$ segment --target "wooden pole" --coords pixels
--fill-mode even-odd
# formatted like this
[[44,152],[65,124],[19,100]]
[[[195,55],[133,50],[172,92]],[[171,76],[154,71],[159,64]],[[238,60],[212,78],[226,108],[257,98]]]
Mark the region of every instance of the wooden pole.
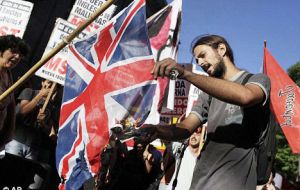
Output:
[[267,46],[267,42],[268,41],[264,40],[264,48],[268,47]]
[[48,61],[61,50],[69,43],[81,32],[90,24],[100,15],[110,6],[112,5],[115,0],[108,0],[100,7],[86,20],[79,26],[70,34],[67,36],[50,51],[44,56],[29,70],[16,82],[2,94],[0,96],[0,102],[4,99],[18,87],[22,84],[28,79],[43,65]]
[[206,133],[207,123],[206,123],[202,125],[201,133],[199,146],[198,153],[198,157],[201,153],[201,151],[203,147],[204,146]]
[[47,96],[42,108],[40,112],[43,113],[44,113],[47,106],[49,102],[51,97],[52,97],[54,90],[57,84],[56,82],[54,83],[53,83]]

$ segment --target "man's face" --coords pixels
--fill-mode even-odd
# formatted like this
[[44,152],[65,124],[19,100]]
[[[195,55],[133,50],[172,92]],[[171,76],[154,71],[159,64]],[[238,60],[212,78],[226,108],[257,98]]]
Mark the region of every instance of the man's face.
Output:
[[194,147],[192,148],[196,148],[199,147],[201,136],[201,131],[200,127],[198,131],[198,129],[193,133],[189,139],[189,146]]
[[11,49],[8,49],[4,51],[5,52],[0,53],[0,66],[5,69],[11,69],[15,67],[20,61],[22,58],[21,54],[17,52],[12,51]]
[[197,64],[210,76],[211,76],[219,78],[223,76],[225,72],[225,65],[222,57],[218,54],[217,50],[213,49],[211,46],[205,45],[199,45],[194,48],[194,53],[193,51]]

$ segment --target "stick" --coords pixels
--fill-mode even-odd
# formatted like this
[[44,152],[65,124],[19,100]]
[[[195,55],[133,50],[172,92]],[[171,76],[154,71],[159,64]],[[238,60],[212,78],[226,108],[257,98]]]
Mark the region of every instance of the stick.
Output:
[[47,106],[52,95],[57,84],[56,82],[54,83],[53,83],[49,92],[46,99],[40,112],[43,113],[44,113]]
[[268,47],[267,46],[267,42],[268,41],[264,40],[264,48]]
[[207,124],[203,124],[205,125],[202,125],[202,129],[201,133],[199,146],[198,155],[199,156],[203,147],[205,142],[206,130]]
[[79,26],[70,34],[66,37],[50,51],[44,56],[29,70],[16,82],[2,94],[0,96],[0,102],[4,99],[18,87],[26,81],[30,77],[43,65],[48,61],[62,49],[69,43],[81,32],[90,24],[101,14],[111,5],[112,5],[115,0],[108,0],[100,7],[86,20]]

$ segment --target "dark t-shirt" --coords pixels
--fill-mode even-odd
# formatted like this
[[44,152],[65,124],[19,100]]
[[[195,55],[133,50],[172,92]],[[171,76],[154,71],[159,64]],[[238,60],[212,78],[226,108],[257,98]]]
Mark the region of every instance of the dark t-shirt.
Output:
[[149,187],[162,172],[160,168],[160,165],[162,157],[159,151],[152,147],[151,150],[149,147],[149,152],[153,155],[154,161],[150,173],[147,173],[145,164],[145,160],[143,158],[142,152],[138,153],[139,152],[134,149],[130,150],[126,159],[125,160],[119,175],[114,185],[111,189],[114,190],[121,190],[125,189],[136,190],[147,190]]
[[[48,148],[50,143],[48,136],[42,129],[38,127],[37,122],[37,116],[44,103],[44,100],[40,100],[35,108],[29,113],[25,115],[20,114],[19,111],[20,102],[23,100],[27,100],[30,101],[38,94],[39,90],[33,90],[29,88],[25,88],[21,93],[18,98],[18,103],[16,111],[17,112],[16,119],[16,130],[14,135],[14,139],[22,143],[32,147],[39,147]],[[50,100],[45,110],[46,116],[45,123],[49,125],[54,122],[54,124],[58,122],[59,112],[59,106],[54,105]]]
[[[203,124],[207,121],[207,140],[195,167],[192,183],[190,189],[212,190],[210,189],[235,190],[247,189],[252,190],[256,188],[256,162],[254,146],[258,139],[260,129],[264,128],[266,124],[266,112],[269,107],[270,82],[268,77],[262,74],[257,74],[250,77],[246,84],[251,83],[258,85],[264,92],[266,99],[261,103],[249,108],[243,108],[239,106],[227,103],[214,98],[210,99],[208,95],[204,93],[200,96],[196,104],[193,108],[191,113],[196,115]],[[232,78],[231,81],[241,84],[247,73],[242,70]]]

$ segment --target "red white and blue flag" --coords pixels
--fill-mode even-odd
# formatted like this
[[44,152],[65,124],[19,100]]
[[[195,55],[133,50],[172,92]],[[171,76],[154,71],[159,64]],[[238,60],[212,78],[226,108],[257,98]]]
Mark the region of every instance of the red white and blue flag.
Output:
[[58,172],[62,180],[60,189],[79,189],[85,181],[98,173],[100,166],[100,154],[103,148],[108,142],[110,129],[120,123],[129,123],[135,126],[145,121],[151,109],[156,89],[157,83],[150,74],[154,65],[154,61],[148,36],[145,18],[145,4],[144,0],[135,1],[115,17],[100,31],[91,35],[87,39],[77,42],[70,46],[68,66],[64,90],[63,103],[61,108],[60,123],[56,153],[56,164]]

